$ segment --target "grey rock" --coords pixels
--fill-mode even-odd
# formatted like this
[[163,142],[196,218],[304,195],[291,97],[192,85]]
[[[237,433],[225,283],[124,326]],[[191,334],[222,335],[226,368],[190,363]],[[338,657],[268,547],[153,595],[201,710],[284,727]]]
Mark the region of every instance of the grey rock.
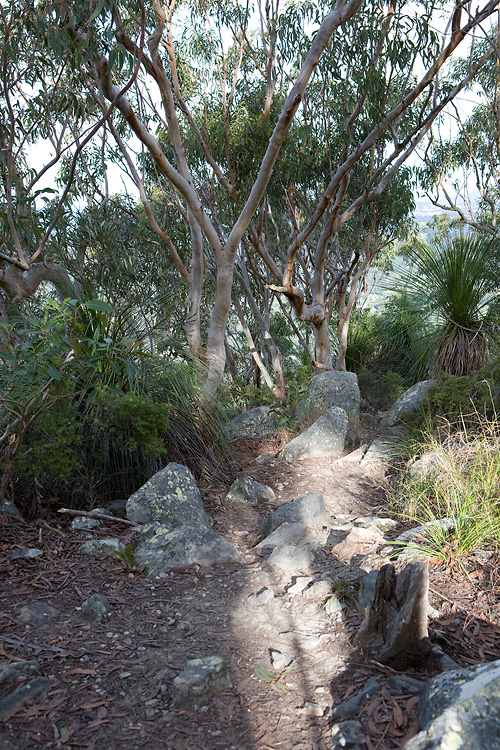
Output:
[[318,704],[307,700],[304,704],[303,711],[310,716],[320,717],[324,715],[324,709]]
[[248,477],[239,477],[233,483],[225,499],[235,502],[245,503],[254,506],[275,501],[275,493],[271,488],[256,481]]
[[388,679],[388,686],[393,690],[399,693],[416,694],[420,694],[426,689],[426,682],[411,677],[403,674],[393,676]]
[[309,585],[313,583],[314,579],[310,576],[294,576],[291,583],[285,587],[286,593],[290,594],[297,595],[301,594]]
[[400,562],[406,562],[423,557],[428,556],[428,552],[423,551],[416,542],[419,539],[425,539],[430,537],[433,533],[451,531],[455,528],[455,520],[452,518],[444,518],[442,519],[435,519],[427,523],[404,532],[400,535],[386,548],[382,552],[384,554],[393,558],[397,557]]
[[[78,531],[85,531],[103,527],[105,523],[103,519],[95,518],[88,516],[81,516],[73,519],[71,523],[71,529]],[[113,519],[113,514],[108,509],[102,508],[95,508],[94,511],[108,516]]]
[[265,406],[261,406],[249,410],[239,415],[223,429],[227,439],[241,438],[262,438],[271,437],[277,433],[279,429],[279,413],[275,410],[271,411],[269,407]]
[[325,603],[325,610],[330,618],[334,621],[338,621],[341,619],[343,611],[347,606],[334,596],[330,596]]
[[355,555],[362,554],[367,550],[371,550],[375,546],[381,545],[384,540],[382,533],[375,527],[366,528],[360,527],[354,527],[343,541],[333,547],[333,552],[341,558],[345,560],[350,559]]
[[324,633],[306,633],[295,630],[285,631],[280,633],[280,640],[288,640],[293,648],[294,652],[305,650],[308,651],[312,651],[316,650],[324,645],[324,641],[329,638],[329,635]]
[[313,528],[325,524],[327,520],[327,516],[322,493],[310,493],[281,506],[270,516],[264,521],[262,529],[265,537],[284,523],[300,523],[309,528]]
[[119,539],[115,538],[105,538],[103,539],[98,539],[87,541],[79,547],[79,552],[83,554],[91,554],[95,555],[99,554],[103,554],[114,557],[116,552],[124,553],[125,547]]
[[382,423],[382,427],[391,427],[407,415],[417,410],[424,402],[427,392],[434,381],[432,380],[424,380],[412,386],[399,397],[393,406],[383,418]]
[[23,676],[30,675],[39,673],[39,664],[35,661],[22,661],[18,662],[14,662],[0,667],[0,685]]
[[410,477],[415,480],[426,478],[429,474],[446,469],[447,462],[449,462],[446,455],[443,451],[434,450],[426,453],[409,465],[408,470]]
[[359,420],[360,400],[360,395],[356,373],[342,371],[328,371],[320,374],[311,379],[308,385],[308,395],[298,406],[298,413],[299,419],[309,418],[316,419],[327,412],[333,406],[343,409],[347,413],[350,424],[357,424]]
[[290,523],[284,522],[260,542],[256,545],[256,549],[265,549],[279,547],[285,545],[294,544],[298,542],[304,537],[307,532],[307,528],[304,524],[297,522]]
[[55,678],[38,677],[21,686],[5,697],[0,698],[0,721],[5,720],[17,712],[27,701],[43,692],[43,691],[59,682]]
[[401,438],[401,431],[397,428],[392,428],[394,429],[372,442],[361,461],[362,466],[377,464],[387,464],[399,455],[399,445]]
[[164,577],[174,568],[183,567],[196,564],[202,567],[208,567],[214,565],[239,565],[242,561],[241,556],[234,545],[213,531],[211,527],[203,525],[186,524],[173,530],[162,524],[148,524],[145,531],[146,540],[137,547],[135,554],[135,560],[138,565],[144,567],[149,577]]
[[82,607],[82,611],[86,614],[93,617],[99,621],[101,621],[105,615],[109,613],[110,609],[110,604],[106,597],[97,593],[92,595],[83,602]]
[[265,454],[260,454],[254,459],[254,463],[258,465],[269,463],[273,460],[269,455]]
[[22,515],[18,509],[12,501],[6,498],[0,503],[0,514],[4,514],[12,517],[21,519]]
[[312,458],[336,458],[342,455],[348,426],[347,414],[344,410],[333,405],[309,427],[294,438],[280,451],[279,455],[281,459],[292,463],[296,461]]
[[267,561],[268,565],[272,568],[278,568],[284,572],[292,575],[301,571],[310,569],[314,562],[314,556],[310,547],[304,545],[298,546],[286,545],[284,546],[275,548]]
[[251,597],[257,606],[264,606],[275,598],[272,590],[266,587],[265,587],[260,590],[254,595],[251,595]]
[[269,650],[270,656],[270,661],[273,667],[278,673],[282,673],[285,668],[290,664],[292,660],[290,655],[284,654],[278,650],[270,648]]
[[344,750],[345,748],[366,747],[362,725],[359,721],[351,720],[332,725],[332,737],[327,750]]
[[126,518],[127,499],[121,498],[123,499],[117,499],[109,503],[109,509],[114,516],[121,518]]
[[14,550],[10,556],[11,560],[20,559],[35,559],[43,555],[43,551],[39,549],[35,548],[26,548],[19,550]]
[[374,678],[370,678],[366,683],[362,691],[361,691],[347,700],[338,705],[333,708],[333,715],[337,717],[349,718],[349,717],[357,715],[365,702],[375,694],[380,688],[380,683]]
[[59,614],[59,610],[58,610],[45,602],[38,602],[36,601],[22,607],[19,614],[19,619],[24,623],[28,623],[36,625],[42,625],[50,622],[56,618]]
[[429,681],[421,698],[419,721],[422,731],[405,745],[405,750],[444,750],[448,748],[455,750],[495,750],[500,747],[500,660],[438,675]]
[[383,532],[391,530],[398,525],[398,522],[391,518],[386,517],[368,516],[356,518],[353,522],[353,526],[367,529],[376,528]]
[[302,595],[307,599],[314,600],[320,600],[332,595],[333,587],[331,582],[327,580],[318,580],[304,590]]
[[143,524],[156,521],[172,529],[188,524],[198,524],[209,527],[209,522],[203,504],[200,492],[192,474],[187,467],[176,463],[169,463],[164,469],[158,472],[127,500],[127,519]]
[[192,705],[196,708],[206,703],[215,695],[231,687],[231,682],[226,662],[221,656],[209,656],[188,661],[183,671],[173,680],[172,691],[174,703],[178,706],[188,706]]
[[364,457],[369,447],[369,444],[363,444],[358,448],[345,456],[342,459],[343,462],[350,462],[355,463],[355,462],[359,463]]

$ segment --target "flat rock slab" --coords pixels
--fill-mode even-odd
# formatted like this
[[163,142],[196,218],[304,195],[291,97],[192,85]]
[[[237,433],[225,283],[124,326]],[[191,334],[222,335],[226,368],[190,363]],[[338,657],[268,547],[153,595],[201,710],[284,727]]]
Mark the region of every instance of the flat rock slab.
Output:
[[144,540],[137,548],[135,552],[135,560],[138,565],[144,567],[149,577],[165,577],[172,569],[196,564],[202,567],[209,567],[213,565],[238,565],[242,563],[242,558],[234,545],[219,535],[209,526],[189,524],[173,529],[156,522],[143,526],[140,530]]
[[288,545],[275,548],[267,561],[268,565],[272,568],[277,568],[286,573],[293,575],[302,571],[307,570],[314,564],[314,556],[312,551],[309,546],[303,545],[298,546]]
[[231,682],[226,661],[220,656],[215,655],[188,661],[183,671],[173,680],[172,691],[174,703],[178,706],[192,706],[196,708],[206,703],[215,695],[231,687]]
[[53,678],[41,677],[37,677],[21,686],[5,697],[0,698],[0,720],[6,721],[18,711],[27,701],[41,693],[53,685],[57,684],[59,681]]
[[226,500],[243,503],[250,505],[255,506],[265,503],[273,502],[275,499],[275,494],[271,487],[260,483],[248,477],[239,477],[233,483],[226,497]]
[[288,443],[279,453],[279,458],[292,463],[296,461],[312,458],[339,458],[343,453],[348,426],[348,420],[347,413],[341,408],[332,406],[309,427]]
[[326,512],[322,493],[310,493],[281,506],[270,516],[264,521],[262,529],[265,536],[269,535],[273,531],[285,522],[290,523],[299,523],[308,528],[313,528],[324,525],[328,518]]
[[172,462],[162,470],[158,472],[127,500],[127,518],[140,524],[144,524],[156,521],[172,529],[187,524],[201,524],[209,527],[209,522],[196,481],[189,469],[185,466]]

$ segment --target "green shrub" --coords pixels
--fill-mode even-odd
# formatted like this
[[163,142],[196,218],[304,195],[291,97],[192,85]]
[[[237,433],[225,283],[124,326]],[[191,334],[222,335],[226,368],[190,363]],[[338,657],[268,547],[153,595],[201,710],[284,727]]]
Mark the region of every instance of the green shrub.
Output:
[[399,373],[391,371],[383,372],[385,371],[374,372],[363,368],[358,374],[358,382],[361,396],[371,410],[388,410],[405,390],[403,378]]
[[70,398],[65,398],[57,401],[48,409],[42,412],[29,429],[23,445],[22,452],[14,459],[13,468],[14,477],[21,475],[46,482],[47,480],[67,486],[71,478],[83,467],[77,454],[82,443],[82,424],[74,404]]
[[154,403],[151,398],[146,397],[132,393],[117,396],[104,392],[97,403],[93,420],[98,431],[107,434],[125,451],[135,451],[139,449],[146,455],[161,454],[166,452],[165,446],[161,434],[168,430],[168,416],[170,408],[164,404]]

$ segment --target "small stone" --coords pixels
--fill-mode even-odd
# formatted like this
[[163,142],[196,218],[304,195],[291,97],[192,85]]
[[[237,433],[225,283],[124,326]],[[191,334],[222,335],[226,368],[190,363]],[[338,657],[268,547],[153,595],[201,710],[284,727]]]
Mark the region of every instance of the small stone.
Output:
[[319,705],[313,702],[307,701],[304,705],[304,712],[312,716],[320,717],[324,715],[324,709]]
[[377,692],[380,688],[380,683],[374,678],[370,678],[364,686],[363,690],[337,706],[333,708],[333,715],[347,718],[358,714],[363,704]]
[[43,551],[39,549],[35,548],[26,548],[19,550],[14,550],[10,555],[11,560],[20,559],[34,559],[43,555]]
[[173,680],[172,691],[174,703],[178,706],[184,706],[192,704],[197,708],[208,701],[214,695],[231,687],[231,682],[226,661],[222,657],[214,655],[207,657],[195,659],[188,661],[182,672]]
[[426,685],[424,681],[413,678],[406,675],[396,675],[388,678],[388,685],[390,688],[398,693],[419,694],[425,689]]
[[84,601],[81,608],[84,613],[95,618],[100,622],[106,614],[110,611],[110,603],[104,596],[96,593],[92,595]]
[[314,580],[311,576],[296,576],[292,579],[292,583],[288,585],[285,589],[287,593],[295,595],[301,595],[304,591]]
[[359,721],[352,720],[332,725],[332,737],[327,750],[342,750],[345,748],[351,748],[365,746],[363,735],[363,727]]
[[239,477],[233,482],[225,500],[244,503],[255,506],[266,503],[275,501],[275,493],[271,488],[247,477]]
[[79,547],[79,552],[83,554],[103,554],[111,556],[115,556],[115,552],[124,552],[125,548],[121,541],[116,538],[107,538],[103,539],[98,539],[86,542]]
[[259,591],[255,594],[255,603],[260,606],[262,606],[266,604],[270,601],[274,599],[274,594],[272,590],[266,587],[265,587]]
[[304,590],[303,595],[306,599],[313,600],[320,600],[331,595],[333,587],[330,581],[324,580],[320,580],[313,583],[313,584]]
[[260,454],[254,459],[254,463],[258,465],[268,463],[272,461],[272,458],[266,454]]
[[21,608],[19,615],[19,619],[24,623],[29,623],[35,625],[42,625],[50,622],[56,618],[60,611],[45,602],[37,602],[35,601]]
[[153,708],[147,708],[145,712],[146,718],[146,719],[151,720],[157,715],[158,711],[157,709]]
[[271,664],[275,671],[281,674],[291,662],[292,658],[288,655],[284,654],[278,650],[270,648],[269,650],[270,656],[270,660]]

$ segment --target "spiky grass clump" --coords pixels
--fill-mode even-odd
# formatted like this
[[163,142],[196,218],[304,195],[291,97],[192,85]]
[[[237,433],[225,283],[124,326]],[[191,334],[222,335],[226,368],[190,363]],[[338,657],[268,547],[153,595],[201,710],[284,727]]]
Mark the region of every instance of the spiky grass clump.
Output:
[[418,452],[429,457],[426,472],[409,473],[395,488],[393,500],[403,518],[426,528],[422,538],[410,543],[411,551],[435,561],[451,563],[462,560],[473,551],[486,547],[500,549],[500,429],[497,422],[483,419],[479,428],[472,434],[465,427],[459,432],[448,429],[447,435],[443,429],[440,438],[432,437],[418,447]]

